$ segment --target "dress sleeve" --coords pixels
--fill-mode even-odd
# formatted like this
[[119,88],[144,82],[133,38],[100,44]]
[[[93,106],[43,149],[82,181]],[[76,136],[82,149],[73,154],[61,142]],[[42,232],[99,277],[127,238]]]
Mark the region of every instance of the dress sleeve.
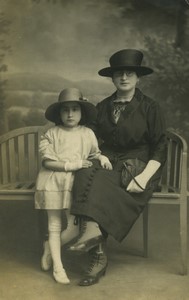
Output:
[[41,138],[40,144],[41,142],[42,144],[44,140],[46,142],[46,146],[44,150],[40,151],[42,159],[43,160],[48,159],[52,160],[57,161],[59,160],[57,155],[55,151],[54,150],[54,139],[53,132],[51,129],[47,131]]
[[91,148],[90,153],[88,158],[91,159],[98,159],[101,154],[101,151],[99,150],[98,143],[97,139],[94,133],[90,128],[89,131],[89,136],[91,144]]
[[165,124],[165,120],[164,115],[158,103],[157,102],[153,102],[149,108],[147,118],[149,134],[150,154],[150,159],[158,161],[162,164],[165,162],[167,154],[167,142]]

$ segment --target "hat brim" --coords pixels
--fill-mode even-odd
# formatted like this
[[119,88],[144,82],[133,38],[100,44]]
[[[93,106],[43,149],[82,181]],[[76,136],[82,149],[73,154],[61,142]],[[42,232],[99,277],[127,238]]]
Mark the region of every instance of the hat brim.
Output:
[[[88,124],[92,122],[96,119],[97,115],[97,111],[96,107],[92,103],[85,101],[81,101],[75,100],[81,107],[81,109],[84,114],[81,119],[83,120],[82,124],[84,125],[84,123]],[[71,101],[65,101],[63,102],[57,102],[52,104],[46,109],[45,114],[45,118],[50,121],[56,124],[60,124],[61,123],[60,116],[60,110],[63,103],[69,102]]]
[[101,76],[108,77],[112,77],[114,72],[116,71],[123,70],[130,70],[136,72],[138,76],[143,76],[148,75],[152,73],[153,73],[153,69],[149,68],[150,67],[140,66],[121,66],[119,67],[110,67],[104,68],[100,70],[99,70],[98,74]]

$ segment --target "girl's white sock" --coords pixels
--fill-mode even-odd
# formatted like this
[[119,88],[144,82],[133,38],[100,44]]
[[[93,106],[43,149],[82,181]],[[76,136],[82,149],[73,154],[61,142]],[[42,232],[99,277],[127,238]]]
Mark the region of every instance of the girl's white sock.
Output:
[[57,273],[57,271],[62,269],[63,267],[61,259],[61,247],[60,236],[60,232],[58,232],[52,231],[54,232],[49,232],[49,242],[51,254],[53,262],[53,268]]
[[53,267],[54,271],[56,271],[62,269],[63,267],[61,259],[61,245],[60,236],[62,224],[61,219],[61,211],[59,210],[48,210],[48,217],[49,237],[49,244],[52,258],[53,262]]

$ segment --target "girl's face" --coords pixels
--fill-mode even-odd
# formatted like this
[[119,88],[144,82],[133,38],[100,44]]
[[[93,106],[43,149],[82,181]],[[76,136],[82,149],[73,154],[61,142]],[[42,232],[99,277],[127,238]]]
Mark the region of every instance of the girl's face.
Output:
[[69,103],[64,103],[61,108],[60,112],[60,116],[62,123],[63,121],[64,126],[72,128],[78,126],[79,123],[81,119],[81,109],[80,105],[76,102],[67,102]]
[[127,70],[118,70],[120,71],[116,71],[113,73],[112,80],[114,84],[118,91],[128,93],[134,91],[137,83],[139,80],[138,76],[137,76],[136,72]]

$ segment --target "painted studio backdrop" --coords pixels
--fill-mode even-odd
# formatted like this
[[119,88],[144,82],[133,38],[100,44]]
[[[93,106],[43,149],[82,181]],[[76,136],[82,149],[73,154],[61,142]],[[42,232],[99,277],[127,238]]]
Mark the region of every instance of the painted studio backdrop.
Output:
[[152,76],[143,79],[142,84],[143,92],[160,102],[166,113],[167,127],[172,127],[185,136],[189,141],[189,54],[188,50],[189,40],[188,34],[189,30],[189,1],[181,0],[65,0],[0,0],[0,123],[1,134],[9,130],[25,126],[45,124],[44,111],[47,106],[57,100],[57,96],[62,89],[68,87],[79,87],[85,96],[95,104],[114,91],[110,79],[98,77],[98,70],[108,65],[108,59],[111,54],[123,48],[139,48],[145,53],[145,63],[156,71]]

